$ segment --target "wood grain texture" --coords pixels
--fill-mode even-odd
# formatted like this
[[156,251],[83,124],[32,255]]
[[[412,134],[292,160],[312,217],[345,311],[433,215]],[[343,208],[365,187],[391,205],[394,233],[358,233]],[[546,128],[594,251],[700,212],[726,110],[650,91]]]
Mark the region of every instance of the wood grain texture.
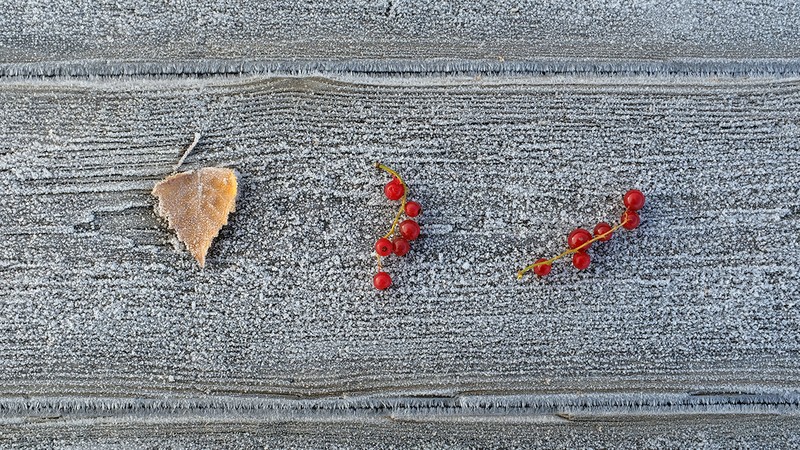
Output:
[[[270,77],[237,79],[7,82],[0,87],[0,178],[4,245],[0,249],[0,391],[12,396],[203,396],[227,393],[311,397],[363,394],[543,393],[554,392],[742,392],[760,395],[796,392],[800,377],[797,263],[800,201],[800,82],[784,79],[548,79],[340,79]],[[205,135],[184,168],[219,164],[241,172],[239,208],[210,251],[205,271],[198,268],[156,216],[150,190],[170,169],[197,130]],[[641,228],[595,250],[595,264],[583,274],[559,264],[548,281],[515,281],[515,271],[537,257],[559,252],[570,229],[619,216],[621,193],[636,185],[649,195]],[[388,225],[394,208],[380,194],[386,178],[370,166],[379,159],[406,175],[413,197],[423,203],[423,235],[406,258],[387,264],[397,286],[382,294],[372,289],[372,244]]]
[[[39,75],[154,74],[165,73],[227,73],[281,71],[343,71],[366,72],[468,71],[481,70],[551,72],[665,71],[672,70],[700,73],[717,70],[742,72],[746,68],[718,66],[720,60],[767,60],[758,70],[799,73],[800,9],[795,1],[702,1],[644,2],[601,0],[574,3],[548,0],[477,1],[463,0],[442,3],[420,0],[298,2],[294,0],[243,0],[222,2],[61,0],[56,2],[8,1],[0,13],[0,74]],[[652,64],[661,61],[679,62],[676,66]],[[625,64],[606,63],[623,60]]]
[[[800,5],[781,1],[460,1],[388,0],[376,2],[61,0],[6,2],[0,10],[0,360],[0,446],[96,448],[323,448],[736,448],[794,448],[800,444],[800,270]],[[240,175],[237,210],[212,247],[202,270],[154,212],[153,185],[168,174],[195,131],[204,137],[183,168],[234,167]],[[381,195],[386,176],[371,167],[377,159],[402,172],[423,207],[421,238],[406,257],[387,262],[396,286],[383,294],[372,289],[372,245],[388,226],[395,208]],[[558,263],[547,280],[514,280],[519,267],[562,250],[569,230],[619,218],[622,192],[636,186],[648,195],[641,227],[593,250],[593,265],[583,273]]]

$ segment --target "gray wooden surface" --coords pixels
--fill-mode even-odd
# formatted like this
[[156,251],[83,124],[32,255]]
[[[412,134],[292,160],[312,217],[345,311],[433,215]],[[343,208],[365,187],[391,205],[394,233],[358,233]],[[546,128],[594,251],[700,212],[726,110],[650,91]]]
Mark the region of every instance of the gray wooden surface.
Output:
[[162,448],[166,445],[182,448],[340,448],[389,449],[422,448],[428,449],[459,448],[639,448],[752,448],[777,447],[796,448],[799,444],[796,420],[785,417],[690,417],[642,419],[624,422],[555,423],[501,420],[462,420],[444,423],[424,423],[381,420],[357,423],[323,421],[313,424],[297,421],[265,424],[261,422],[239,421],[223,421],[219,423],[166,422],[110,422],[81,427],[60,424],[10,425],[0,431],[15,436],[14,445],[22,447],[57,447],[74,446],[80,448]]
[[[0,446],[157,447],[293,446],[298,447],[797,447],[800,430],[800,335],[798,249],[800,245],[800,80],[796,4],[680,3],[670,6],[597,2],[581,9],[559,4],[459,4],[437,14],[429,3],[268,5],[54,3],[12,5],[0,14],[0,188],[0,235]],[[241,172],[239,206],[200,270],[153,213],[152,185],[168,173],[196,130],[204,136],[184,167],[226,166]],[[380,193],[387,178],[370,166],[378,159],[402,172],[423,207],[423,235],[407,257],[387,263],[396,285],[382,294],[372,289],[372,244],[388,224],[394,209]],[[515,280],[515,271],[538,257],[559,252],[570,229],[619,217],[621,194],[635,186],[649,195],[641,227],[593,250],[593,267],[582,273],[558,263],[547,280]]]
[[598,0],[575,2],[552,0],[464,0],[441,2],[422,0],[336,1],[256,0],[218,1],[88,0],[23,1],[10,0],[0,12],[0,75],[91,75],[270,72],[416,72],[487,71],[533,73],[576,72],[587,73],[670,71],[696,73],[719,71],[746,75],[754,71],[783,74],[800,71],[800,4],[792,1],[749,1],[685,0],[665,2]]

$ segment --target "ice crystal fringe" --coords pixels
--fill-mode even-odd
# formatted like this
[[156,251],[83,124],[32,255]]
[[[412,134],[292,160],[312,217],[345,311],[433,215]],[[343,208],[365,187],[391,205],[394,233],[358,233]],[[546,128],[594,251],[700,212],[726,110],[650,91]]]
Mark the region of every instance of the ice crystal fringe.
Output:
[[370,396],[341,399],[292,399],[235,397],[143,399],[133,398],[6,398],[0,402],[0,424],[16,422],[27,417],[57,417],[69,420],[116,417],[132,420],[150,417],[204,420],[210,418],[226,419],[245,418],[264,420],[284,420],[289,417],[297,419],[320,420],[398,416],[419,418],[476,417],[564,415],[585,418],[601,416],[625,416],[695,414],[772,414],[795,411],[800,404],[800,393],[785,392],[741,393],[658,393],[495,395],[442,397],[437,396],[391,397]]
[[141,76],[152,77],[243,75],[310,75],[314,74],[392,76],[425,75],[517,75],[534,76],[538,75],[645,76],[702,76],[735,77],[777,76],[786,77],[800,76],[800,59],[677,59],[661,61],[584,59],[552,59],[503,61],[485,59],[467,60],[428,59],[424,60],[403,59],[385,60],[286,60],[218,59],[162,61],[89,60],[79,61],[51,61],[31,63],[0,63],[0,78],[107,77]]

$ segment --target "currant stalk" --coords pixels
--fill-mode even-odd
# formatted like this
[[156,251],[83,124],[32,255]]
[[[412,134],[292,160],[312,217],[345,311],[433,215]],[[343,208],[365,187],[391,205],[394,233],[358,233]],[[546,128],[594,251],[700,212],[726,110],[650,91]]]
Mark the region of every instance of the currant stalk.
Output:
[[554,261],[573,254],[573,265],[580,270],[586,269],[590,264],[591,258],[587,252],[593,243],[600,241],[609,241],[614,233],[621,228],[632,230],[638,227],[640,223],[640,217],[636,211],[642,208],[645,202],[645,196],[641,191],[633,189],[624,194],[623,201],[626,208],[620,219],[620,223],[612,227],[608,223],[600,222],[594,227],[594,235],[585,229],[579,228],[572,231],[569,235],[567,241],[569,249],[549,259],[541,258],[517,272],[517,279],[521,279],[526,273],[532,270],[540,277],[548,275]]
[[401,204],[396,214],[390,229],[383,237],[387,239],[393,235],[403,213],[405,209],[407,201],[407,196],[408,188],[404,181],[397,172],[385,165],[377,162],[373,164],[375,167],[388,173],[393,176],[393,180],[397,180],[403,188],[403,196],[400,198]]
[[608,231],[591,239],[578,247],[569,249],[554,257],[549,259],[541,259],[517,272],[517,279],[521,279],[526,273],[540,265],[552,265],[552,263],[566,256],[576,253],[584,251],[590,247],[592,243],[604,240],[620,228],[624,226],[627,222],[627,220],[614,226]]
[[[383,164],[376,162],[374,166],[392,176],[392,180],[384,186],[384,193],[389,200],[400,200],[400,204],[388,232],[376,242],[375,249],[378,271],[373,280],[373,284],[376,289],[383,290],[391,286],[391,278],[389,274],[383,271],[382,257],[387,257],[393,253],[398,256],[403,256],[410,251],[410,242],[416,239],[421,232],[418,223],[410,218],[419,215],[421,211],[421,207],[419,203],[412,201],[407,201],[408,187],[402,177],[394,170]],[[401,221],[405,212],[408,219]]]

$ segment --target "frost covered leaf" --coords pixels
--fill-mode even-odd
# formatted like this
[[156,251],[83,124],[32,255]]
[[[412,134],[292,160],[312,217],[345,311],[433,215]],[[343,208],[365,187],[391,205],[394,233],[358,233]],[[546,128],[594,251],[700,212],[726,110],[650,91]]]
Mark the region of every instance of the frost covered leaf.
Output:
[[237,179],[234,171],[226,168],[206,167],[198,170],[183,172],[170,176],[156,184],[152,192],[159,200],[157,213],[168,221],[169,227],[176,231],[178,239],[183,242],[202,268],[205,263],[205,256],[213,240],[227,221],[229,213],[234,211],[237,194]]

